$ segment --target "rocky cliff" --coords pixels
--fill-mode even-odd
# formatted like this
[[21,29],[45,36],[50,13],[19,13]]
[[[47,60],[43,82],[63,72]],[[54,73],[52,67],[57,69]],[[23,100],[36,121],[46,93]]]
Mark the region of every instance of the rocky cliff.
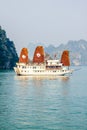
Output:
[[2,29],[0,25],[0,69],[12,69],[15,65],[18,60],[18,57],[15,46],[12,40],[11,42],[9,38],[7,38],[5,30]]
[[[83,40],[80,40],[76,41],[70,41],[66,44],[61,44],[57,47],[55,47],[51,45],[45,48],[45,51],[49,53],[51,56],[55,54],[57,54],[58,58],[60,57],[63,50],[69,50],[70,52],[71,65],[87,65],[87,41]],[[50,49],[51,48],[53,49]]]

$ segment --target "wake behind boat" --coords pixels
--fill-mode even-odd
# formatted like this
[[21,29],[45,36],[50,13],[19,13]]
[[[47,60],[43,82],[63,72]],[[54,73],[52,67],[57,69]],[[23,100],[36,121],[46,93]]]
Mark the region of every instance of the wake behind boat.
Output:
[[21,51],[19,61],[20,62],[16,63],[16,67],[14,67],[14,69],[17,75],[36,76],[63,76],[67,74],[69,74],[73,72],[73,70],[69,69],[70,63],[69,55],[69,51],[67,50],[63,51],[61,58],[61,60],[47,60],[45,59],[45,55],[43,46],[37,46],[35,50],[32,62],[29,61],[28,54],[28,50],[27,48],[23,48]]

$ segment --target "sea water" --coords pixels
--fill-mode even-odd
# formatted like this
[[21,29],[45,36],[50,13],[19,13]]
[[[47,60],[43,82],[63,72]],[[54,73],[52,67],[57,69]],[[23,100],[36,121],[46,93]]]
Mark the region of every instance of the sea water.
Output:
[[87,130],[87,67],[74,67],[75,70],[72,75],[64,77],[40,77],[18,76],[13,72],[15,71],[0,71],[0,130]]

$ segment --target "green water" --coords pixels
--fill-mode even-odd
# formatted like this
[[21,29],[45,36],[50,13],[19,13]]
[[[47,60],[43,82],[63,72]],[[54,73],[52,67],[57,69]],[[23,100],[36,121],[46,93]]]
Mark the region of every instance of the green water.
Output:
[[80,67],[78,68],[82,68],[79,71],[77,67],[75,72],[69,77],[32,77],[16,76],[16,74],[12,71],[0,71],[0,130],[87,130],[87,67]]

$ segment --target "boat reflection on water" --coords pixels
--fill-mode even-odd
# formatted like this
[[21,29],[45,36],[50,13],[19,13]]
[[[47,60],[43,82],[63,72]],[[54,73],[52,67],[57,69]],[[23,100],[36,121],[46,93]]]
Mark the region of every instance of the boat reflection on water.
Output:
[[[36,87],[40,87],[44,85],[45,83],[46,85],[49,84],[49,85],[53,84],[53,86],[60,84],[61,81],[62,84],[66,84],[68,82],[69,78],[68,76],[16,76],[15,75],[14,80],[16,80],[16,83],[20,86],[25,87],[34,85]],[[53,82],[55,83],[50,83]]]

